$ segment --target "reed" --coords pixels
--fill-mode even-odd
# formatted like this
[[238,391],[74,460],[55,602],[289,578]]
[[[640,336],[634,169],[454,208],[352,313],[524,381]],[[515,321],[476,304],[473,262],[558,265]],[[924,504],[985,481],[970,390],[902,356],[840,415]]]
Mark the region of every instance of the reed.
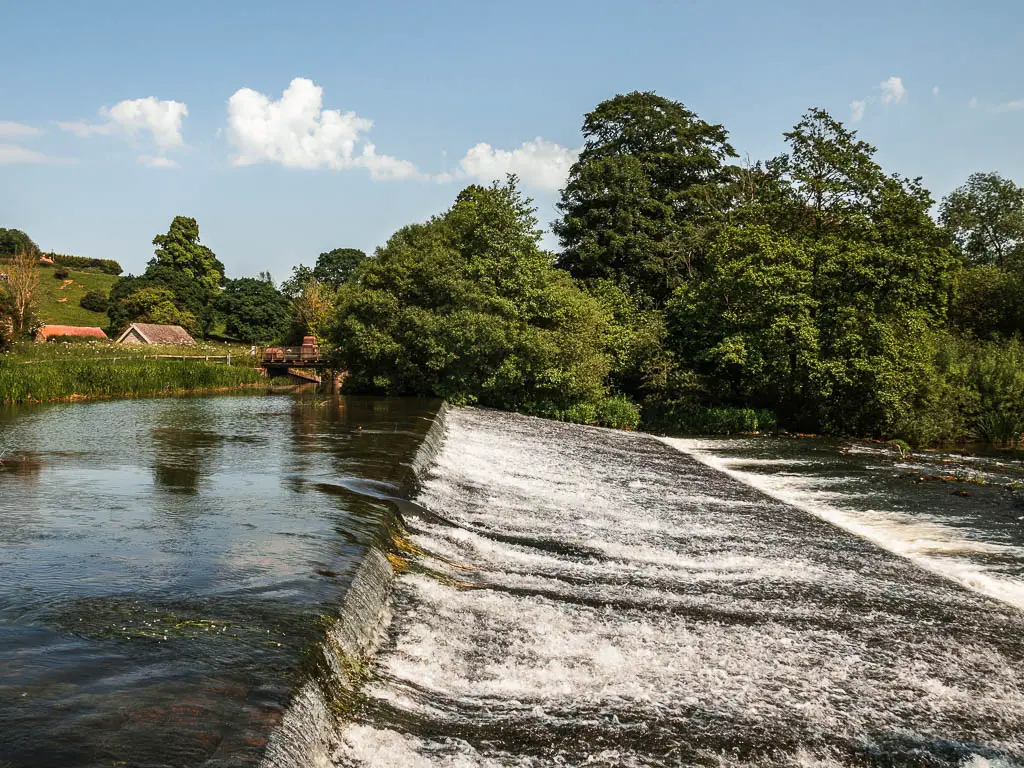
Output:
[[168,360],[144,359],[139,355],[130,355],[115,360],[99,356],[90,350],[87,354],[55,356],[29,361],[10,354],[0,357],[0,403],[41,402],[94,397],[130,397],[250,386],[265,382],[258,369],[241,365],[228,365],[200,360]]

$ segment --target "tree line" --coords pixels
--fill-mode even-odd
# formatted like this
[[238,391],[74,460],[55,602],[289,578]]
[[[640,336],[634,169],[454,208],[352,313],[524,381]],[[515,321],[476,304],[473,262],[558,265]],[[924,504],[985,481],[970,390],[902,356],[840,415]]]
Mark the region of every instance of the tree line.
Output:
[[786,150],[776,158],[741,165],[724,126],[707,122],[679,103],[646,91],[607,99],[583,118],[583,146],[560,197],[552,228],[561,245],[557,254],[542,250],[535,210],[514,179],[464,189],[445,213],[399,230],[369,258],[352,248],[330,251],[277,286],[266,276],[227,281],[214,253],[199,243],[196,221],[180,217],[154,241],[157,253],[142,276],[121,278],[111,291],[109,315],[115,326],[137,318],[181,324],[206,334],[222,319],[229,333],[243,340],[284,339],[315,333],[350,372],[345,386],[352,392],[430,396],[576,421],[677,432],[735,432],[782,427],[798,431],[900,438],[919,444],[969,438],[1016,441],[1024,426],[1024,189],[995,173],[976,173],[938,205],[920,180],[885,171],[875,159],[876,149],[822,109],[810,109],[785,136]]

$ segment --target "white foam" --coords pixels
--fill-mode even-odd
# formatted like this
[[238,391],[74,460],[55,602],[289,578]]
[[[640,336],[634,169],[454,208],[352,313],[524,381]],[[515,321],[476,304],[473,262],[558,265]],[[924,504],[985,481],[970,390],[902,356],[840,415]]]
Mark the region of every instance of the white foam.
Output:
[[891,510],[843,508],[834,503],[849,498],[849,492],[826,493],[820,490],[821,485],[838,485],[842,479],[807,478],[793,473],[765,473],[736,469],[737,464],[768,466],[759,460],[724,458],[713,453],[725,447],[721,442],[696,439],[662,438],[665,443],[785,503],[791,504],[854,534],[877,544],[967,588],[1024,610],[1024,581],[1004,574],[996,573],[975,562],[950,555],[1009,554],[1024,557],[1024,552],[1018,547],[968,538],[959,530],[921,513],[910,515]]

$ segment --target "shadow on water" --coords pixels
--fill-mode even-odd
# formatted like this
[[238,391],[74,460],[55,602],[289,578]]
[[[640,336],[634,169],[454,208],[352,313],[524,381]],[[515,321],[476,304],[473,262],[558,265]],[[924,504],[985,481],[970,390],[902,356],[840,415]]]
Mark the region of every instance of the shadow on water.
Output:
[[[232,766],[255,764],[307,676],[368,549],[385,537],[405,476],[438,404],[420,400],[242,395],[43,406],[31,409],[0,409],[0,450],[7,449],[0,470],[0,766],[191,765]],[[330,492],[334,486],[386,490],[387,494]]]

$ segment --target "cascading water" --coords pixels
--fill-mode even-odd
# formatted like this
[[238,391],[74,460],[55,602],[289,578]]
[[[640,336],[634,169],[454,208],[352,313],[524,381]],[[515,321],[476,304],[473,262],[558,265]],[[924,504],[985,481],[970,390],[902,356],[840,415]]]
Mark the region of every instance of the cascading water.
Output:
[[658,765],[1017,765],[1024,757],[1024,617],[1015,609],[972,592],[793,506],[784,504],[648,436],[555,423],[502,413],[459,408],[447,414],[447,436],[414,504],[403,506],[414,554],[403,562],[391,595],[391,618],[365,683],[349,708],[333,761],[341,766]]

